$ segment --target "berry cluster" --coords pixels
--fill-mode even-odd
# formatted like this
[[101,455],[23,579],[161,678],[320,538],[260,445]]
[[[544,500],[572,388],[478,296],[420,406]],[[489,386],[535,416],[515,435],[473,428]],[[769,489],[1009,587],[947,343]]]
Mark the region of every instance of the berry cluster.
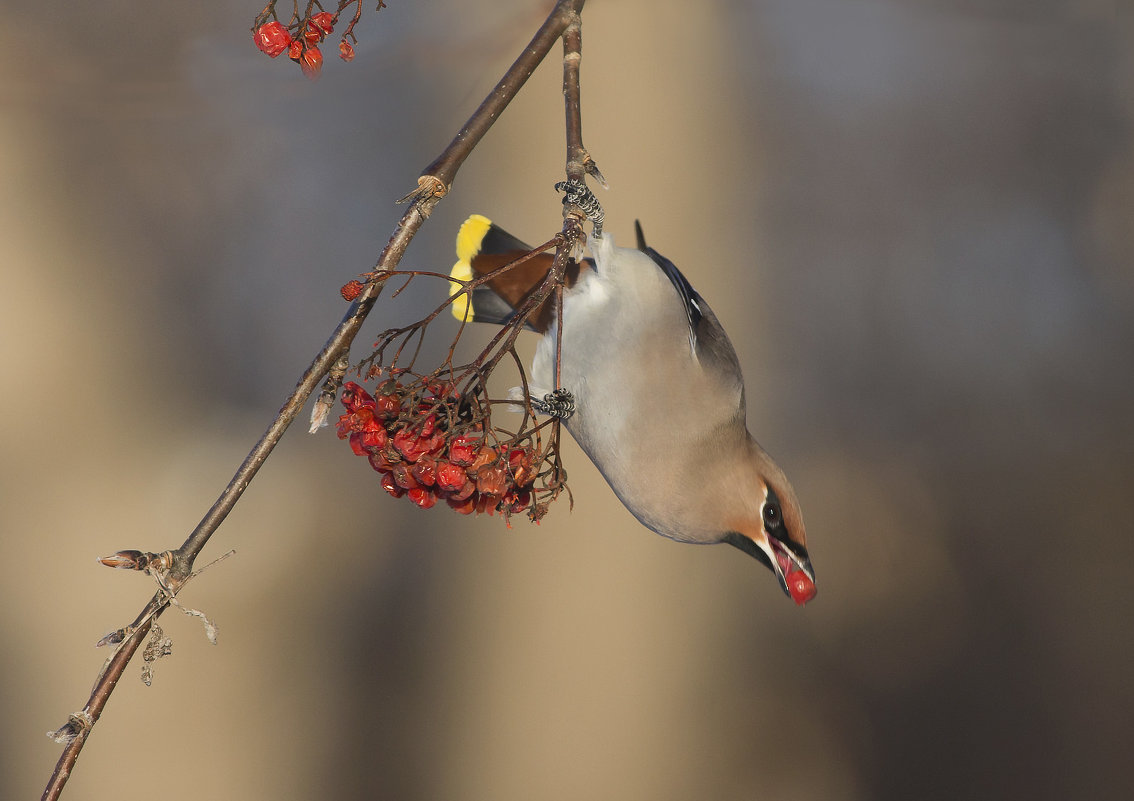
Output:
[[[324,11],[298,19],[288,27],[277,20],[260,24],[253,29],[255,45],[270,57],[274,59],[286,51],[290,59],[299,64],[304,74],[311,79],[318,77],[323,63],[323,56],[318,45],[333,32],[334,26],[338,21],[338,15]],[[345,61],[351,61],[354,57],[353,47],[344,35],[339,45],[339,55]]]
[[367,457],[372,468],[380,474],[382,487],[393,497],[406,497],[420,508],[431,508],[441,499],[460,514],[500,513],[506,517],[524,511],[534,521],[546,513],[546,504],[533,503],[539,469],[545,457],[536,447],[519,445],[516,441],[495,444],[484,432],[484,423],[473,420],[468,403],[463,401],[452,383],[429,378],[405,384],[393,377],[380,384],[373,396],[357,383],[345,382],[340,397],[345,410],[337,425],[339,439],[348,439],[354,454]]

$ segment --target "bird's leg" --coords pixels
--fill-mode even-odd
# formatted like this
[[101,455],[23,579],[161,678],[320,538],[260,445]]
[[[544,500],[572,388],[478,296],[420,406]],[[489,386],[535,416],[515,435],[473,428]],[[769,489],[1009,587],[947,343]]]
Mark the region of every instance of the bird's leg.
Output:
[[601,204],[593,193],[583,181],[561,181],[554,185],[555,190],[566,192],[562,203],[575,205],[580,208],[592,224],[592,230],[594,238],[601,238],[604,219],[605,215]]
[[575,400],[573,394],[567,389],[559,388],[543,396],[542,400],[530,399],[532,409],[537,413],[565,420],[571,417],[575,410]]

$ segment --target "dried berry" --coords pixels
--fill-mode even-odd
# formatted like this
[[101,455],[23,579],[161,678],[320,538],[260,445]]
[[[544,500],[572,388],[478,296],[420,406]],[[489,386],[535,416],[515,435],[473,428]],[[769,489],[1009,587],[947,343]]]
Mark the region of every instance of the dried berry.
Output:
[[288,49],[292,42],[292,38],[285,27],[277,20],[260,26],[254,33],[254,41],[258,48],[272,58],[275,58]]
[[405,494],[405,490],[396,484],[391,473],[384,473],[382,477],[381,484],[384,490],[394,497],[399,498]]
[[333,32],[333,27],[335,20],[335,15],[328,12],[322,12],[314,15],[311,19],[311,24],[324,36],[328,35]]
[[341,295],[345,301],[352,302],[360,295],[364,288],[364,284],[357,280],[351,280],[342,286],[340,290]]
[[410,500],[421,508],[426,509],[430,508],[436,504],[437,500],[436,494],[428,489],[424,488],[415,488],[407,491],[407,494]]
[[319,48],[312,46],[303,51],[299,61],[302,70],[305,76],[313,80],[317,78],[321,70],[323,62],[323,58]]
[[434,486],[437,482],[437,475],[438,471],[436,458],[428,454],[424,454],[412,467],[410,472],[417,482],[423,486],[430,487]]
[[480,444],[480,439],[467,435],[459,435],[451,440],[449,447],[449,459],[454,463],[460,465],[471,465],[476,457],[477,452]]
[[438,488],[446,492],[458,492],[468,480],[465,469],[460,466],[449,461],[441,460],[437,464],[436,481]]
[[501,465],[482,468],[476,475],[476,483],[477,491],[483,495],[499,498],[503,496],[507,489],[507,470]]

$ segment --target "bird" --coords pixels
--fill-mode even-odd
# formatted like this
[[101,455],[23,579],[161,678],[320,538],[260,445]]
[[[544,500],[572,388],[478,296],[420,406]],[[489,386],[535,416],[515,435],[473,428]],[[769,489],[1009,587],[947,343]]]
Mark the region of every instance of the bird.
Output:
[[[674,541],[696,544],[728,543],[755,558],[771,570],[783,591],[801,606],[817,595],[800,505],[790,481],[747,429],[744,383],[737,354],[714,312],[674,263],[646,244],[640,223],[636,222],[637,248],[619,248],[609,231],[590,238],[591,257],[571,263],[564,281],[561,316],[554,307],[554,294],[524,324],[539,335],[527,390],[534,410],[562,417],[566,428],[631,514],[647,528]],[[466,292],[461,291],[467,281],[483,276],[531,252],[531,248],[484,216],[475,213],[464,222],[457,235],[457,261],[451,272],[452,314],[459,320],[503,325],[514,321],[515,312],[545,277],[553,262],[551,253],[539,254]],[[556,382],[557,342],[560,369]]]

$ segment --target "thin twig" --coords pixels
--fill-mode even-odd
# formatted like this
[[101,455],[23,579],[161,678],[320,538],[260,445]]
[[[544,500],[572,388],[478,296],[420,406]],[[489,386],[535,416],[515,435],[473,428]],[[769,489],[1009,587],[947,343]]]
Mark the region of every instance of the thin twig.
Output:
[[[346,353],[377,299],[384,284],[384,274],[396,268],[410,242],[451,185],[461,165],[518,92],[572,20],[577,21],[585,0],[559,0],[533,39],[439,157],[424,170],[418,189],[406,198],[414,200],[397,225],[381,255],[371,277],[257,443],[253,447],[220,496],[177,551],[166,580],[175,593],[193,572],[194,560],[235,505],[309,397],[342,354]],[[163,592],[153,596],[136,620],[137,625],[125,639],[98,678],[81,716],[72,716],[82,722],[66,744],[42,796],[43,801],[53,801],[60,796],[94,724],[98,721],[120,677],[158,616],[169,606],[169,596]]]
[[442,194],[448,191],[461,165],[509,102],[528,79],[572,21],[577,21],[585,0],[560,0],[525,49],[466,123],[443,154],[425,169],[424,175],[435,179],[440,183]]

